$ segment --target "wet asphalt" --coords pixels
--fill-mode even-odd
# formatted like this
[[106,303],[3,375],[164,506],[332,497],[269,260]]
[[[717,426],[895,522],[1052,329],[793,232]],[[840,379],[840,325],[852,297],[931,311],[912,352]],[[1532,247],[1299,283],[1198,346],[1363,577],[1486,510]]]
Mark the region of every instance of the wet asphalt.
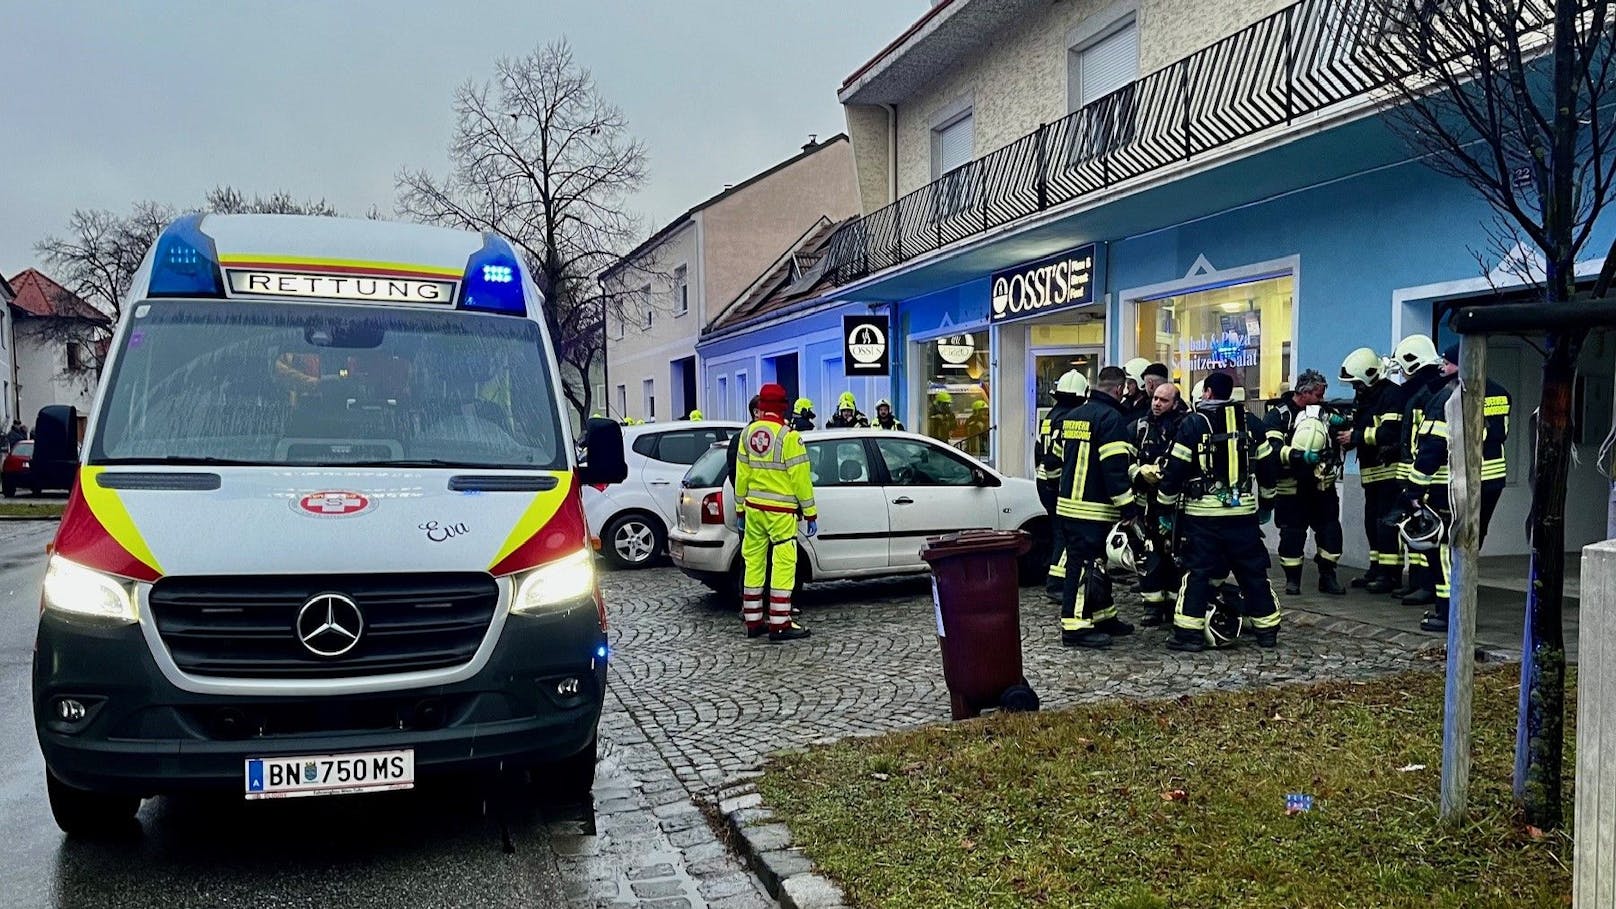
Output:
[[142,803],[137,825],[118,838],[89,842],[65,837],[52,821],[45,793],[44,769],[33,730],[29,697],[32,650],[46,546],[54,531],[54,522],[0,521],[0,906],[37,907],[413,907],[566,906],[551,839],[593,825],[585,807],[536,804],[525,790],[500,787],[488,780],[441,781],[409,792],[249,803],[232,795],[152,799]]

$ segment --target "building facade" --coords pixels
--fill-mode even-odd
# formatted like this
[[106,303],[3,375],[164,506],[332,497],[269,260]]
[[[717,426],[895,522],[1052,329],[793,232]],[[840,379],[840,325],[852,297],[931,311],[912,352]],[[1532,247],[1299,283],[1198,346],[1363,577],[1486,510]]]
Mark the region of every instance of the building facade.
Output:
[[823,217],[839,221],[858,212],[849,138],[840,134],[822,142],[811,142],[798,154],[698,204],[669,223],[602,276],[601,283],[615,303],[607,314],[606,413],[618,419],[665,420],[680,418],[694,408],[715,419],[727,410],[721,401],[716,408],[705,400],[697,342],[704,328],[793,243]]
[[[1036,423],[1055,379],[1073,365],[1087,373],[1138,356],[1165,363],[1185,391],[1211,371],[1232,372],[1251,401],[1276,397],[1306,368],[1334,379],[1346,352],[1363,345],[1387,354],[1398,339],[1419,331],[1450,341],[1440,316],[1449,305],[1491,298],[1516,269],[1496,261],[1484,275],[1472,250],[1489,249],[1492,213],[1468,187],[1424,167],[1385,120],[1338,4],[1317,0],[1290,3],[1219,0],[1197,5],[1063,0],[1052,4],[945,0],[847,80],[842,89],[865,213],[831,239],[827,266],[839,299],[886,308],[896,330],[894,389],[909,425],[957,441],[985,421],[993,428],[977,451],[1007,472],[1029,477]],[[1531,410],[1537,399],[1541,358],[1525,343],[1500,339],[1491,343],[1490,373],[1517,397],[1507,490],[1488,538],[1488,554],[1523,552]],[[1578,436],[1582,464],[1590,464],[1609,426],[1616,344],[1597,335],[1583,355],[1584,381],[1595,390]],[[1604,538],[1604,509],[1589,507],[1569,517],[1567,546]],[[1571,499],[1603,504],[1606,480],[1591,468],[1574,473]],[[1360,513],[1357,482],[1343,483],[1346,514]],[[1349,533],[1346,562],[1363,564],[1365,543]],[[1602,223],[1587,248],[1606,249],[1612,225]],[[1351,393],[1333,380],[1330,398]]]
[[57,403],[77,407],[81,432],[93,403],[112,322],[110,318],[35,269],[28,269],[9,280],[16,294],[8,309],[9,322],[5,335],[13,356],[13,381],[16,397],[14,412],[31,428],[40,408]]

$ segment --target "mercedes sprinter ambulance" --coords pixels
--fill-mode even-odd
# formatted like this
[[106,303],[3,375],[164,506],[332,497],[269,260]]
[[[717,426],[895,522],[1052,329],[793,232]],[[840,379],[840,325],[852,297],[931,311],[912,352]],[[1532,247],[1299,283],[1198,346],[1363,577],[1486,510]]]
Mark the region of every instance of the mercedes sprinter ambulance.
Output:
[[[581,484],[620,482],[624,472],[620,430],[607,420],[590,422],[582,467],[568,424],[539,292],[513,247],[497,236],[398,223],[277,215],[191,215],[166,227],[138,271],[120,316],[83,442],[81,465],[45,570],[33,674],[33,707],[53,815],[67,833],[93,832],[128,823],[143,797],[184,790],[234,790],[250,800],[408,788],[427,773],[547,764],[546,784],[581,791],[591,786],[607,666],[606,623],[580,500]],[[73,434],[71,422],[41,419],[41,434]]]

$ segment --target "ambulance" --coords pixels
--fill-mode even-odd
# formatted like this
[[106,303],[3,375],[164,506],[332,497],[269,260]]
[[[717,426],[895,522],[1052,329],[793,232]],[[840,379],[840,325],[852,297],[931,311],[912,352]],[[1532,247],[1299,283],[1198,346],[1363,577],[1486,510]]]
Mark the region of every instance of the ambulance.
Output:
[[[71,835],[129,827],[142,797],[208,789],[267,799],[406,789],[433,773],[533,770],[537,785],[579,795],[592,785],[608,658],[605,609],[595,576],[579,491],[583,484],[622,482],[625,472],[620,428],[598,419],[576,440],[570,430],[540,294],[518,254],[499,236],[398,223],[280,215],[190,215],[164,228],[136,274],[113,338],[82,443],[80,467],[45,569],[32,682],[34,716],[54,818]],[[74,450],[77,420],[41,418],[41,443]]]

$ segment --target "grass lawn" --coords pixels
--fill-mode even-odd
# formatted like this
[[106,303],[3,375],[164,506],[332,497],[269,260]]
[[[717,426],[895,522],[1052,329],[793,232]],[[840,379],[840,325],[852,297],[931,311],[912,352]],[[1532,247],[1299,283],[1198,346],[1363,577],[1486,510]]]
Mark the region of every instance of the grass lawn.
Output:
[[[840,882],[851,904],[862,907],[1218,907],[1561,907],[1570,905],[1570,837],[1527,830],[1514,820],[1509,796],[1519,667],[1507,666],[1480,673],[1476,688],[1471,823],[1449,832],[1438,825],[1442,675],[1417,672],[1368,683],[1340,683],[1185,697],[1173,701],[1101,704],[1068,711],[1002,716],[791,753],[773,761],[758,785],[820,870]],[[1570,796],[1574,702],[1567,709],[1566,796]],[[1312,794],[1313,810],[1287,816],[1288,793]]]
[[31,517],[50,516],[60,517],[65,506],[65,501],[0,501],[0,516],[27,516]]

